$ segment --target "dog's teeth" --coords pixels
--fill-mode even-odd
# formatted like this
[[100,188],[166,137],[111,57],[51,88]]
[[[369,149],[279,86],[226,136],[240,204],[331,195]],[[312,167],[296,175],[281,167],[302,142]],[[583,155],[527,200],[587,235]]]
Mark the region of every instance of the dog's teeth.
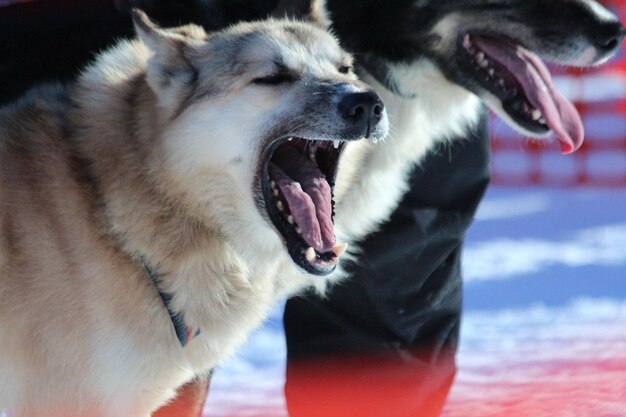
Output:
[[545,118],[541,117],[538,121],[540,123],[545,125],[546,124],[548,123],[546,122]]
[[337,244],[333,246],[332,251],[335,255],[337,257],[341,257],[346,251],[348,247],[348,243],[345,243],[341,244]]
[[495,70],[492,68],[491,67],[488,71],[488,74],[493,77],[495,73]]
[[335,149],[338,149],[340,144],[340,141],[338,140],[334,140],[333,143]]
[[284,207],[283,203],[280,201],[279,200],[276,204],[276,205],[279,210],[279,211],[283,211]]
[[271,188],[274,189],[276,188],[276,182],[272,180],[270,183]]
[[309,247],[305,252],[305,256],[308,261],[311,262],[315,261],[316,257],[316,255],[315,250],[311,247]]
[[531,113],[532,119],[536,121],[538,121],[542,118],[542,114],[540,110],[536,109],[533,109]]
[[294,222],[293,217],[292,215],[288,215],[287,218],[287,220],[289,224],[293,224]]
[[293,140],[293,137],[290,137],[286,140],[291,141]]
[[483,52],[479,52],[475,54],[475,58],[476,58],[478,62],[480,62],[484,59],[485,55]]
[[274,197],[278,197],[279,193],[277,189],[274,189],[273,191],[273,195]]
[[489,61],[486,59],[483,60],[479,62],[479,66],[484,69],[485,68],[487,68],[489,64]]
[[502,78],[498,78],[500,79],[497,79],[496,84],[500,87],[504,87],[505,85],[505,83],[503,79]]
[[295,229],[296,233],[300,235],[301,235],[302,232],[300,228],[296,226]]

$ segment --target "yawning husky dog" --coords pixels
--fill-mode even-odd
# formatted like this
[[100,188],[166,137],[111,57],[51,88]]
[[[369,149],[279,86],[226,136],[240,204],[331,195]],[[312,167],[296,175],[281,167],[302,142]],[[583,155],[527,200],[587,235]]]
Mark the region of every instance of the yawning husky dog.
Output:
[[340,154],[347,140],[383,138],[387,130],[386,113],[378,96],[353,75],[351,58],[329,34],[308,24],[276,20],[235,26],[209,35],[194,25],[171,30],[160,29],[139,11],[133,13],[139,40],[123,42],[99,57],[72,86],[41,88],[0,112],[0,414],[12,417],[57,416],[146,417],[175,393],[176,387],[210,369],[234,351],[249,331],[260,323],[281,289],[276,279],[278,266],[290,259],[313,278],[331,272],[345,247],[334,240],[332,187]]
[[[346,49],[356,54],[359,77],[378,91],[386,105],[391,125],[390,135],[383,144],[355,143],[348,147],[340,165],[336,194],[338,235],[345,241],[359,240],[387,218],[407,189],[407,177],[413,167],[437,143],[457,137],[466,137],[478,120],[484,103],[516,129],[532,137],[541,137],[553,132],[564,153],[572,152],[581,145],[584,135],[582,123],[574,106],[555,89],[549,71],[540,57],[560,65],[587,66],[602,64],[617,51],[625,34],[624,28],[612,13],[592,0],[314,0],[312,7],[312,15],[322,15]],[[295,0],[286,0],[282,6],[291,5]]]

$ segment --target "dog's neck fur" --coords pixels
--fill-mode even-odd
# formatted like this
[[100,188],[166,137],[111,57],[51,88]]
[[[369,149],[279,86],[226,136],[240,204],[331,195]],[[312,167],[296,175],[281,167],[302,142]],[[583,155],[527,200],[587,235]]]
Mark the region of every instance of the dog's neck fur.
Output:
[[[434,147],[436,143],[464,136],[478,122],[481,106],[479,99],[468,91],[446,80],[439,70],[429,61],[423,60],[417,63],[401,64],[388,64],[388,83],[397,86],[403,97],[391,91],[363,68],[360,73],[361,78],[379,92],[390,115],[390,136],[382,143],[374,144],[368,141],[361,141],[350,145],[344,154],[337,184],[336,198],[338,202],[336,219],[337,231],[341,238],[354,242],[360,240],[387,219],[408,189],[408,177],[412,169]],[[360,206],[369,208],[361,211]]]

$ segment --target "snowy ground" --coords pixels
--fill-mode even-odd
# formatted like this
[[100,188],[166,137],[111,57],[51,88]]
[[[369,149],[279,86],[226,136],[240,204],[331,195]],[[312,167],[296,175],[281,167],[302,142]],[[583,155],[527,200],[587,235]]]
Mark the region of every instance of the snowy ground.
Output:
[[479,417],[511,415],[501,412],[505,408],[521,416],[626,417],[626,190],[520,190],[492,189],[480,210],[478,217],[468,236],[468,243],[464,258],[466,314],[462,330],[462,345],[459,355],[460,371],[446,411],[447,416]]
[[[530,416],[537,417],[626,417],[626,190],[612,189],[494,189],[490,190],[469,233],[464,261],[465,277],[465,314],[462,329],[462,342],[459,354],[459,372],[444,414],[448,417]],[[281,323],[281,309],[277,308],[266,325],[253,335],[238,357],[222,367],[216,373],[204,415],[236,417],[241,416],[274,417],[285,416],[283,393],[285,351]]]

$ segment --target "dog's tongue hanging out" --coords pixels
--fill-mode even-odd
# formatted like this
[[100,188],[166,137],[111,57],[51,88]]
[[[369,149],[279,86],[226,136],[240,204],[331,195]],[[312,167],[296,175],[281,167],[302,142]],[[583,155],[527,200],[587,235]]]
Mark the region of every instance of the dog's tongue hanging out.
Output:
[[332,190],[326,178],[317,165],[298,149],[292,146],[283,146],[276,151],[269,166],[270,176],[276,183],[280,192],[286,201],[293,220],[300,229],[302,237],[319,254],[332,251],[335,245],[335,240],[332,216]]
[[505,42],[473,35],[471,41],[492,60],[504,67],[513,75],[523,90],[530,104],[535,108],[541,111],[547,125],[554,133],[561,146],[562,153],[568,153],[573,152],[581,146],[584,138],[584,131],[581,119],[574,105],[558,92],[554,86],[549,70],[539,57],[521,47]]

